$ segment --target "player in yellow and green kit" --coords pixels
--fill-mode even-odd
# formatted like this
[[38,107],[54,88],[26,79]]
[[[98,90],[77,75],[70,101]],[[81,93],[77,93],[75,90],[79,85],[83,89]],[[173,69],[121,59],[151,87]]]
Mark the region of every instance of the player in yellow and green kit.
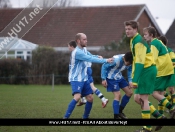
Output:
[[170,56],[166,47],[162,42],[163,41],[158,40],[156,37],[157,34],[155,28],[153,27],[147,27],[143,29],[144,37],[146,41],[150,42],[151,46],[151,51],[153,54],[154,55],[154,59],[156,63],[157,70],[158,70],[156,78],[155,87],[153,94],[153,97],[157,99],[160,103],[160,105],[164,106],[170,110],[171,118],[174,118],[175,116],[175,107],[171,105],[171,104],[164,96],[164,91],[165,91],[167,87],[174,86],[175,84],[175,79],[173,63],[172,62]]
[[[136,21],[130,20],[132,21],[127,21],[124,23],[125,27],[125,32],[128,38],[129,36],[130,40],[130,46],[133,56],[132,75],[132,80],[133,88],[136,88],[135,93],[136,96],[138,100],[137,101],[141,106],[142,112],[141,114],[143,119],[150,119],[150,110],[148,98],[150,94],[152,94],[154,90],[154,84],[156,79],[157,71],[155,64],[154,59],[148,44],[146,42],[138,32],[138,24]],[[151,126],[145,126],[140,130],[134,131],[137,132],[151,132],[152,128]]]
[[[170,91],[170,96],[166,91],[164,95],[169,101],[172,101],[172,105],[175,106],[175,91],[174,86],[172,86],[168,88],[169,93]],[[175,54],[172,50],[171,48],[167,47],[170,57],[173,63],[175,63]],[[167,38],[165,36],[161,36],[157,38],[160,40],[161,40],[164,45],[167,46],[168,42]],[[174,68],[174,73],[175,71],[175,66]],[[161,113],[163,111],[162,109]]]

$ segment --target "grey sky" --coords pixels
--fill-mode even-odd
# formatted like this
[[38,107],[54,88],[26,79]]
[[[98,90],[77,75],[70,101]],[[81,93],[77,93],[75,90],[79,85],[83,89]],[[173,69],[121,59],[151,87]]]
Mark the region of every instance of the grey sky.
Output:
[[[83,6],[98,6],[119,5],[123,5],[140,4],[146,4],[151,13],[155,19],[156,21],[163,33],[167,33],[166,32],[172,23],[175,18],[175,0],[79,0],[82,7]],[[32,1],[30,0],[11,0],[12,6],[15,7],[25,7]]]

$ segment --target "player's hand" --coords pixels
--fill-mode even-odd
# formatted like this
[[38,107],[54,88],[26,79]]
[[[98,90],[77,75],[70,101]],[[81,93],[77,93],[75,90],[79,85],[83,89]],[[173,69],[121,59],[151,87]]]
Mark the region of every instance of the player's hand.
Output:
[[128,87],[136,89],[138,86],[138,85],[132,83],[128,84],[131,86]]
[[108,81],[104,80],[103,79],[102,84],[106,89],[107,85],[107,82]]
[[103,59],[103,57],[101,56],[99,56],[97,57]]
[[137,89],[138,86],[137,85],[133,85],[132,88]]
[[113,62],[113,58],[108,58],[107,61],[108,63],[112,63]]
[[129,89],[132,89],[133,85],[132,82],[129,82]]

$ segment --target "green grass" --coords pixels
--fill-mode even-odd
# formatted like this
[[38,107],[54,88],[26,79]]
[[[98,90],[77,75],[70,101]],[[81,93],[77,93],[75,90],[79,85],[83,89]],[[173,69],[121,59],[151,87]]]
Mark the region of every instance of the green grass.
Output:
[[[72,98],[71,93],[71,89],[69,85],[56,85],[53,90],[51,86],[45,85],[0,85],[0,118],[63,118],[68,105]],[[82,132],[115,132],[113,131],[122,132],[132,132],[142,127],[140,126],[84,126],[0,126],[0,132],[77,132],[75,131]],[[89,118],[113,118],[113,111],[112,107],[113,95],[112,93],[107,93],[105,88],[100,85],[96,85],[105,96],[107,98],[110,100],[106,108],[102,108],[101,104],[101,100],[94,94],[94,101],[92,110]],[[141,118],[141,111],[140,106],[135,103],[132,96],[127,106],[124,111],[128,118]],[[81,107],[76,107],[73,112],[70,118],[81,118],[85,107]],[[175,126],[170,126],[172,127],[165,126],[158,132],[175,132]],[[150,100],[157,108],[157,101],[150,96]],[[155,128],[153,125],[153,129]]]

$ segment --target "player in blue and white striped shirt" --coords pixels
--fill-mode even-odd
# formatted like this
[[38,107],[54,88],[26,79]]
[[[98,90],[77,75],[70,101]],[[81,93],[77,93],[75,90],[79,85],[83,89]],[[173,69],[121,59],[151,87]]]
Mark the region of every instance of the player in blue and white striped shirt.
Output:
[[95,57],[91,55],[87,55],[83,50],[87,45],[87,38],[85,34],[83,33],[78,33],[75,38],[76,44],[77,42],[77,47],[72,51],[71,56],[69,67],[69,81],[71,85],[72,89],[72,95],[74,96],[72,100],[68,106],[68,108],[65,115],[64,116],[65,119],[70,117],[71,114],[75,107],[77,102],[81,97],[81,96],[85,96],[87,100],[87,102],[85,106],[85,110],[84,112],[83,119],[87,119],[89,116],[90,112],[92,108],[93,98],[92,94],[93,92],[91,88],[90,84],[88,80],[87,67],[86,62],[98,63],[102,63],[111,62],[114,60],[111,58],[107,59],[103,59]]
[[[101,99],[102,103],[102,108],[105,108],[108,102],[108,98],[107,100],[104,95],[101,93],[99,89],[94,86],[94,83],[92,75],[92,67],[91,69],[92,63],[90,62],[86,62],[87,68],[88,80],[90,83],[90,85],[93,91],[94,94],[95,92],[95,96],[96,95]],[[70,41],[68,45],[68,49],[72,52],[76,47],[77,45],[75,41],[73,40],[71,41]],[[85,104],[87,103],[85,102],[87,102],[85,97],[82,97],[79,101],[77,105],[77,106],[81,106]],[[99,58],[103,58],[102,56],[96,55],[92,55],[89,51],[88,52],[86,47],[85,46],[84,49],[83,49],[86,54],[94,56]]]
[[[132,84],[131,73],[132,73],[132,69],[131,65],[133,60],[132,54],[131,52],[127,52],[124,56],[124,54],[114,56],[114,60],[113,63],[105,63],[102,65],[101,74],[102,81],[102,85],[107,88],[107,92],[111,92],[114,94],[113,107],[114,115],[114,119],[127,119],[127,118],[123,112],[123,110],[128,102],[129,102],[130,98],[132,95],[132,91],[129,86],[130,85]],[[128,80],[128,82],[125,80],[121,72],[124,70],[127,70]],[[121,96],[120,91],[120,87],[125,93],[121,101],[121,104],[119,105],[120,98]],[[129,82],[130,84],[127,83]]]

